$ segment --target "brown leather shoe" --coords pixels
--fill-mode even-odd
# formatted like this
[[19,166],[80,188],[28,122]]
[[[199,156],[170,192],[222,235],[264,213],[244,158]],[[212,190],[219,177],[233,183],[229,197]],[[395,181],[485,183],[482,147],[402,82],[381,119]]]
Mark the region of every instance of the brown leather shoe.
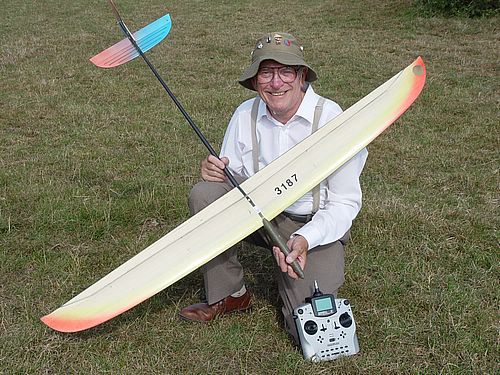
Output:
[[248,290],[245,294],[239,297],[233,297],[229,296],[214,304],[210,305],[206,303],[199,303],[183,308],[179,313],[181,318],[185,320],[203,322],[208,322],[212,320],[218,315],[227,314],[234,312],[241,312],[249,309],[252,307],[251,294]]

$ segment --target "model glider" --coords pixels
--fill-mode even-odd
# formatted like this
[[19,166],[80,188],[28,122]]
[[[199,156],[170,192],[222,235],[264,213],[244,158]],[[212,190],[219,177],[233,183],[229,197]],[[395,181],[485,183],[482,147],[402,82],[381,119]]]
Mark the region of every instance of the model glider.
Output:
[[[201,266],[263,225],[261,218],[236,188],[228,193],[163,237],[53,312],[43,317],[42,321],[53,329],[64,332],[75,332],[93,327],[114,317],[131,308],[162,290]],[[269,220],[273,218],[340,167],[374,139],[404,113],[419,95],[425,83],[426,71],[423,60],[419,57],[410,65],[338,116],[247,180],[241,185]]]

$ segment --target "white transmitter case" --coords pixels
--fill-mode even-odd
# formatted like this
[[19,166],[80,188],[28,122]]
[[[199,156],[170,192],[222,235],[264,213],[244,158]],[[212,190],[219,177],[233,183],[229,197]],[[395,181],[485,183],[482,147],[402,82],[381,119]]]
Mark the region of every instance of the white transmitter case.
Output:
[[348,356],[353,355],[359,352],[359,346],[356,334],[356,327],[350,304],[347,299],[335,299],[333,295],[327,294],[321,294],[315,281],[315,291],[312,297],[306,299],[306,304],[297,307],[294,311],[294,318],[300,340],[304,358],[314,362],[333,360],[341,356]]

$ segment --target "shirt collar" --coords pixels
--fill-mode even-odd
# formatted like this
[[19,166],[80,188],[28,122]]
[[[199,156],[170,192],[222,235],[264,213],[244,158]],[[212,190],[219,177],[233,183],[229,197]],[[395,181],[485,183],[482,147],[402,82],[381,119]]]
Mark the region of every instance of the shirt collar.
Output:
[[303,99],[294,117],[301,117],[308,121],[312,125],[314,118],[315,109],[318,101],[319,97],[314,91],[311,85],[309,84]]
[[[315,108],[319,98],[319,95],[315,93],[311,85],[309,84],[303,99],[297,111],[290,121],[292,121],[297,117],[301,117],[305,119],[308,123],[312,125],[314,117]],[[266,104],[261,100],[258,111],[257,117],[257,121],[265,116],[273,122],[277,122],[274,118],[270,118],[271,116],[267,110]]]

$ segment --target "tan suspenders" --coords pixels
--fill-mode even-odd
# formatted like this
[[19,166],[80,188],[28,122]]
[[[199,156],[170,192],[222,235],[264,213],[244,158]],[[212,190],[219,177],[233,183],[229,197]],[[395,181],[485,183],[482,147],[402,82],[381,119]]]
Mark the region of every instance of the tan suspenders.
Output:
[[254,101],[252,108],[251,115],[251,124],[252,146],[252,151],[253,161],[254,173],[257,173],[259,170],[258,156],[259,156],[258,150],[257,135],[256,127],[257,117],[260,100],[261,100],[259,96],[257,96]]
[[[253,104],[251,114],[251,124],[252,146],[252,153],[253,159],[254,173],[258,173],[259,167],[258,158],[259,158],[256,127],[258,110],[261,98],[257,96]],[[311,134],[317,131],[325,100],[323,97],[320,98],[315,108]],[[318,211],[319,207],[320,199],[320,184],[314,187],[312,191],[313,199],[313,207],[312,214]]]

